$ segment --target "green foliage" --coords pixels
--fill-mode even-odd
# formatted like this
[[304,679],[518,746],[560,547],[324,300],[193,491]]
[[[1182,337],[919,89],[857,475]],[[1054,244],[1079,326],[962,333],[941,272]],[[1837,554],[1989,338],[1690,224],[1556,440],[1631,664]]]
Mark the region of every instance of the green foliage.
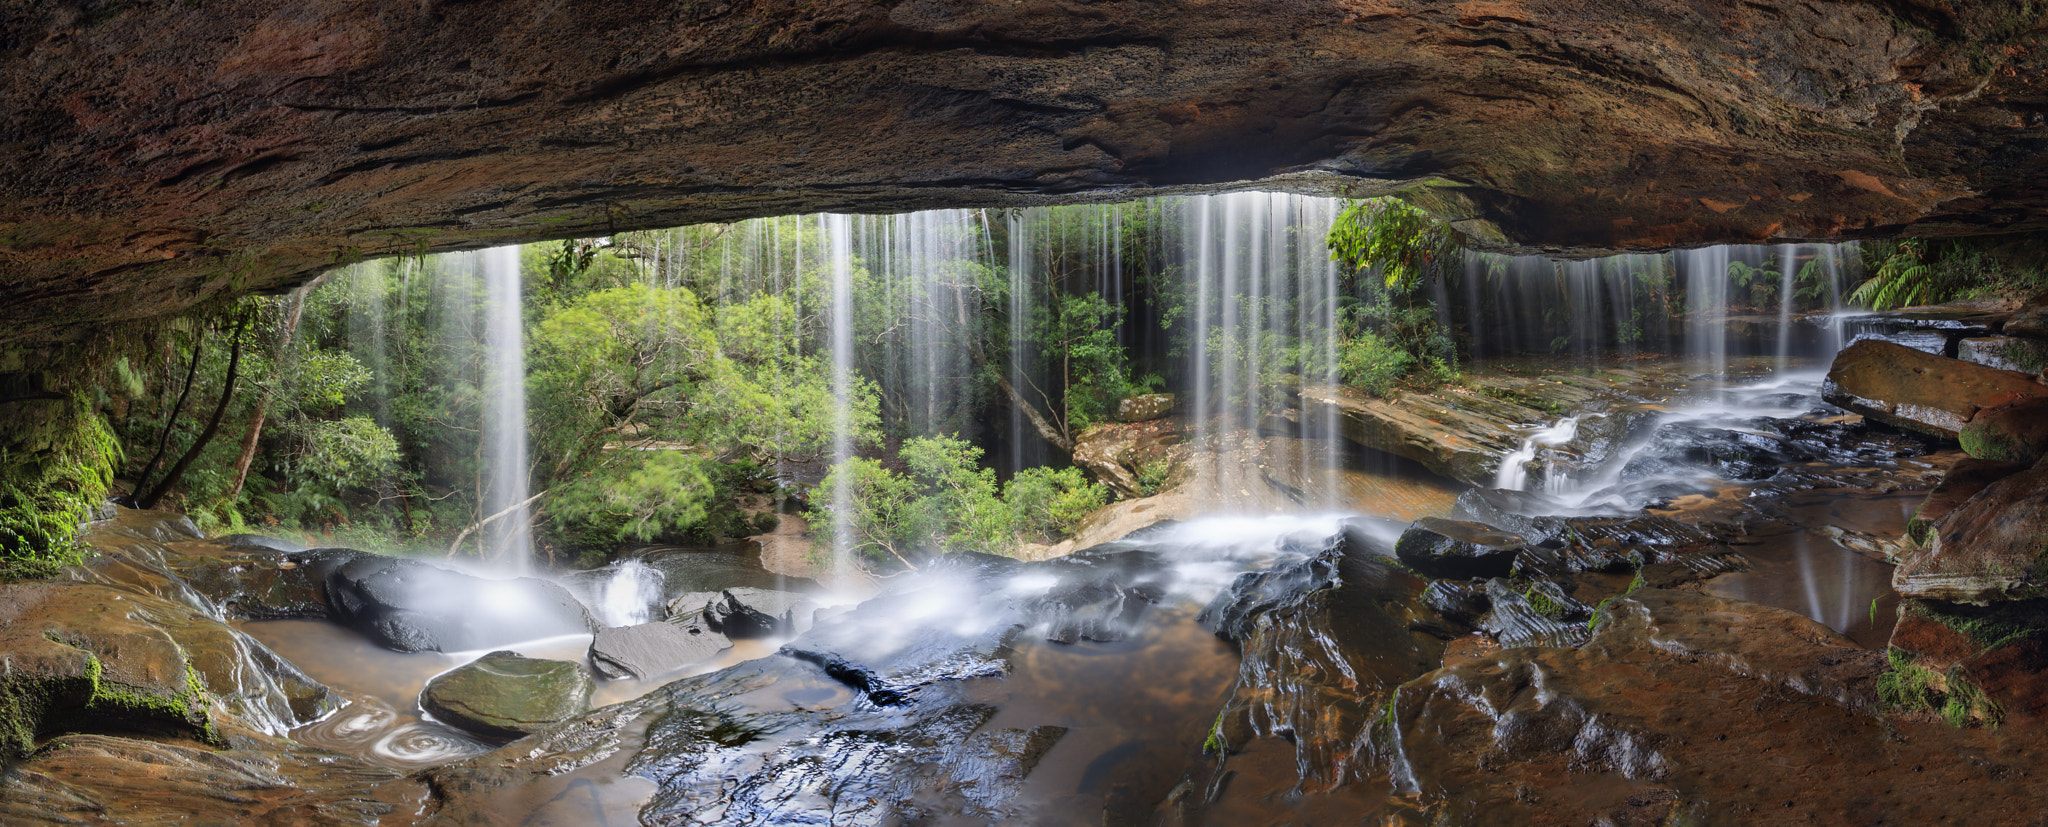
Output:
[[1890,711],[1909,714],[1932,711],[1951,727],[1959,728],[1974,723],[1993,728],[1999,726],[2003,712],[1980,689],[1964,677],[1959,665],[1942,673],[1918,664],[1910,654],[1896,647],[1887,651],[1888,669],[1878,676],[1876,687],[1880,706]]
[[1332,258],[1355,270],[1377,270],[1388,289],[1407,290],[1425,282],[1439,280],[1461,264],[1463,248],[1456,233],[1434,216],[1397,198],[1379,198],[1350,202],[1337,218],[1327,239]]
[[566,480],[550,492],[548,511],[555,527],[573,545],[634,541],[642,542],[680,536],[704,520],[714,492],[707,461],[682,451],[623,451],[591,472]]
[[371,486],[395,471],[401,456],[396,437],[367,416],[351,416],[333,420],[311,420],[295,426],[295,434],[302,447],[290,461],[293,477],[302,482],[317,481],[328,489],[339,492]]
[[1004,499],[1011,508],[1016,532],[1022,537],[1036,541],[1049,541],[1074,533],[1083,519],[1107,503],[1108,490],[1088,481],[1079,468],[1070,467],[1058,469],[1038,467],[1018,472],[1005,486]]
[[1159,458],[1144,463],[1137,468],[1137,477],[1139,484],[1139,492],[1141,496],[1151,496],[1159,492],[1169,479],[1173,468],[1171,461],[1164,458]]
[[[1892,242],[1870,242],[1864,248],[1865,260],[1877,262],[1869,277],[1849,294],[1850,302],[1876,310],[1940,303],[1987,293],[2029,293],[2048,285],[2048,269],[2034,265],[2017,266],[2012,263],[2013,256],[1995,256],[1995,248],[1968,241],[1935,241],[1906,237]],[[2038,262],[2037,250],[2022,250],[2021,259]]]
[[1373,396],[1389,396],[1414,364],[1414,357],[1406,351],[1391,345],[1374,333],[1367,332],[1358,334],[1340,344],[1339,373],[1344,383]]
[[78,528],[102,506],[122,455],[121,443],[98,412],[80,395],[67,400],[42,402],[42,426],[30,429],[14,444],[0,450],[0,578],[45,577],[83,558],[75,537]]
[[[813,511],[814,533],[823,540],[846,530],[853,550],[870,558],[905,557],[912,551],[976,551],[1003,555],[1014,551],[1020,541],[1041,541],[1071,531],[1081,519],[1107,501],[1107,491],[1085,479],[1077,469],[1029,469],[1013,478],[1007,488],[999,488],[993,469],[980,468],[981,448],[951,435],[906,439],[897,455],[906,472],[898,473],[872,458],[856,457],[834,466],[816,489],[820,507]],[[850,508],[843,514],[824,505],[843,482],[850,492]]]

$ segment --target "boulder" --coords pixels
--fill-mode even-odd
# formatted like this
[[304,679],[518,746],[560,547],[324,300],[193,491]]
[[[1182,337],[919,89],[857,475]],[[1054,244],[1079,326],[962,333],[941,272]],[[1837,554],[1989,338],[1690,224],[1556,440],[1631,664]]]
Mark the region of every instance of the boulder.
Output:
[[1486,583],[1485,593],[1490,610],[1473,625],[1491,636],[1503,647],[1534,646],[1575,646],[1584,643],[1591,635],[1586,622],[1592,617],[1592,607],[1567,595],[1557,584],[1542,579],[1520,587],[1500,578],[1494,578]]
[[326,595],[328,577],[345,564],[370,554],[350,549],[326,548],[291,551],[251,550],[225,557],[171,559],[171,568],[229,617],[263,620],[282,619],[330,619],[334,616]]
[[326,579],[326,595],[337,620],[385,646],[402,652],[479,650],[544,637],[590,633],[596,625],[582,605],[562,586],[531,578],[490,580],[453,571],[415,560],[363,554],[335,568]]
[[291,541],[250,533],[239,533],[216,538],[216,542],[225,547],[233,549],[286,552],[301,552],[306,550],[305,546]]
[[2031,298],[2012,314],[2002,329],[2006,334],[2037,339],[2048,339],[2048,292]]
[[2048,368],[2048,340],[2019,337],[1981,337],[1961,340],[1957,357],[1965,361],[1989,367],[2038,375]]
[[1431,577],[1473,579],[1506,576],[1512,572],[1517,554],[1531,544],[1526,538],[1477,523],[1426,517],[1415,522],[1401,536],[1395,547],[1396,556],[1413,570]]
[[1520,446],[1522,423],[1546,420],[1544,412],[1480,397],[1430,396],[1399,391],[1392,399],[1361,398],[1332,387],[1304,386],[1299,395],[1304,415],[1315,421],[1333,415],[1343,437],[1356,444],[1417,462],[1440,476],[1474,485],[1491,485],[1502,458]]
[[608,627],[598,630],[589,649],[590,663],[599,674],[610,679],[650,679],[711,658],[732,645],[728,637],[698,624],[653,622],[627,627]]
[[527,658],[510,651],[497,651],[429,680],[421,696],[422,707],[438,720],[467,731],[491,737],[519,738],[587,712],[595,680],[579,663]]
[[2030,466],[2020,463],[1966,458],[1953,463],[1941,481],[1929,493],[1907,523],[1907,533],[1913,543],[1923,545],[1928,542],[1934,524],[1996,481],[2025,470]]
[[1837,354],[1823,387],[1823,397],[1830,403],[1885,424],[1950,440],[1957,439],[1964,426],[1980,411],[2024,398],[2048,396],[2048,388],[2026,374],[1976,365],[1877,340],[1863,340]]
[[2032,464],[2048,453],[2048,397],[2029,397],[1980,411],[1961,430],[1959,440],[1965,452],[1976,459],[2027,464]]
[[1971,603],[2048,597],[2048,461],[1991,483],[1931,526],[1926,546],[1906,554],[1893,573],[1893,587],[1904,597]]
[[1157,393],[1123,398],[1118,401],[1115,417],[1118,422],[1133,423],[1147,421],[1162,418],[1171,413],[1176,404],[1175,394],[1165,393]]
[[746,587],[739,587],[713,592],[695,592],[682,595],[668,602],[668,610],[670,619],[685,621],[698,616],[709,630],[733,639],[775,637],[800,633],[809,628],[817,605],[804,594],[786,591]]

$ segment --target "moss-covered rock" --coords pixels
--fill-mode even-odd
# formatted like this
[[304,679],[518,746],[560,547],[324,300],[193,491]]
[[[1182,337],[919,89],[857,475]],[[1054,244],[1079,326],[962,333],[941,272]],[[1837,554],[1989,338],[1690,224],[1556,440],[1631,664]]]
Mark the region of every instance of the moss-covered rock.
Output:
[[2034,397],[1979,411],[1960,431],[1959,440],[1964,450],[1974,458],[1993,461],[2032,464],[2048,453],[2048,398]]
[[37,398],[0,401],[0,577],[45,576],[81,557],[75,534],[83,523],[95,517],[103,507],[115,467],[122,455],[120,444],[104,420],[81,395],[60,399]]
[[526,658],[510,651],[497,651],[431,680],[421,695],[422,706],[442,722],[476,733],[495,737],[520,738],[588,711],[594,680],[589,671],[574,662]]
[[1888,425],[1944,439],[1958,439],[1963,428],[1981,411],[2029,397],[2048,397],[2048,389],[2029,375],[1977,365],[1880,340],[1866,339],[1844,349],[1836,357],[1821,391],[1825,401]]
[[2020,600],[2048,597],[2048,463],[2040,463],[2029,469],[1995,481],[1934,524],[1926,546],[1903,557],[1893,575],[1893,586],[1901,595],[1914,598],[1979,604],[1995,601]]

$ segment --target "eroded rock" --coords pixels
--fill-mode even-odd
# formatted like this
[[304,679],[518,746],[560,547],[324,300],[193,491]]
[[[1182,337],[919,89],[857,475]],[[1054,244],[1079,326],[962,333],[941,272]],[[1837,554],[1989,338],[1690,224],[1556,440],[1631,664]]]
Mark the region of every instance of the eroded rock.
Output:
[[1528,539],[1478,523],[1456,521],[1430,517],[1415,522],[1401,536],[1395,547],[1396,556],[1405,564],[1417,571],[1431,577],[1474,579],[1505,576],[1513,571],[1516,556],[1531,544]]
[[2048,342],[2040,338],[2010,337],[1985,337],[1964,339],[1959,345],[1958,358],[1988,367],[2032,374],[2038,376],[2048,369]]
[[2029,466],[2025,464],[1967,458],[1954,463],[1907,522],[1908,537],[1916,544],[1924,544],[1929,541],[1935,524],[1996,481],[2026,470]]
[[1926,546],[1905,555],[1893,573],[1893,586],[1902,596],[1970,603],[2048,597],[2048,463],[1996,480],[1933,524]]
[[2048,453],[2048,397],[2030,397],[1979,411],[1961,430],[1959,439],[1964,450],[1976,459],[2031,465]]

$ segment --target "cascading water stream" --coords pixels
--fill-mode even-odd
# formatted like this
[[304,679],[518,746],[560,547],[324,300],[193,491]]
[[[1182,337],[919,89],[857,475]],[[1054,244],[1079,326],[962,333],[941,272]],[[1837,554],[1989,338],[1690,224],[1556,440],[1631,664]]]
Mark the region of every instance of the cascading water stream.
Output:
[[487,413],[483,435],[489,447],[490,484],[482,497],[488,525],[483,528],[486,545],[499,563],[515,573],[526,574],[532,558],[527,447],[525,368],[519,247],[501,247],[484,251],[479,258],[487,290],[488,383],[486,387]]
[[1599,414],[1566,416],[1551,425],[1534,430],[1525,436],[1517,449],[1504,458],[1497,472],[1494,484],[1495,488],[1518,491],[1524,490],[1528,484],[1528,466],[1543,448],[1560,446],[1571,441],[1576,437],[1579,424],[1584,416],[1599,416]]

